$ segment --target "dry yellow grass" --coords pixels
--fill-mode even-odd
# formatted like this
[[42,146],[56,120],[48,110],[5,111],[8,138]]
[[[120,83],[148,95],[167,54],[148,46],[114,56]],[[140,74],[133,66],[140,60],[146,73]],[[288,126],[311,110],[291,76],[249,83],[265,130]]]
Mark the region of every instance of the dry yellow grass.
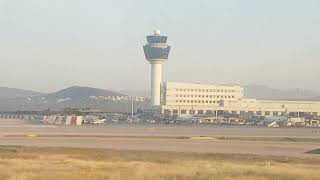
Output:
[[117,180],[121,179],[140,180],[188,180],[223,179],[221,180],[236,179],[250,180],[263,179],[282,180],[319,179],[320,175],[320,161],[315,159],[300,159],[294,158],[244,155],[210,154],[155,152],[106,150],[96,149],[49,148],[41,148],[10,146],[0,146],[0,180],[59,180],[63,179],[72,180]]

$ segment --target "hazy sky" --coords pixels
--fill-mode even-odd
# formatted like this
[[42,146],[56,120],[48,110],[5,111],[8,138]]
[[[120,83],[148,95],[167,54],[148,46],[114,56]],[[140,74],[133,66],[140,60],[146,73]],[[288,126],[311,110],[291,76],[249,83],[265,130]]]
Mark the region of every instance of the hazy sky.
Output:
[[228,83],[249,84],[253,83],[266,85],[276,88],[286,89],[298,87],[320,91],[320,0],[314,0],[163,0],[7,0],[0,0],[0,86],[16,87],[48,92],[74,85],[90,86],[111,89],[149,89],[149,82],[150,66],[144,58],[142,47],[146,42],[145,36],[151,34],[154,28],[160,29],[162,33],[169,36],[168,43],[173,46],[170,56],[163,73],[164,80],[188,82],[215,83],[219,84]]

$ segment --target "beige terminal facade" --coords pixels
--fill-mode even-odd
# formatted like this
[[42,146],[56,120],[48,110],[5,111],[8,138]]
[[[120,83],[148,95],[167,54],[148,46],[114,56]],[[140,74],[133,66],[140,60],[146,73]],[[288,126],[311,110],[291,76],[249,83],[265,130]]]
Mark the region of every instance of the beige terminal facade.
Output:
[[172,82],[164,82],[162,88],[162,99],[161,112],[167,114],[175,114],[206,115],[224,113],[245,115],[278,116],[287,115],[294,116],[307,115],[320,116],[320,102],[316,101],[282,101],[266,100],[246,99],[244,96],[244,89],[240,86],[227,86],[203,84]]

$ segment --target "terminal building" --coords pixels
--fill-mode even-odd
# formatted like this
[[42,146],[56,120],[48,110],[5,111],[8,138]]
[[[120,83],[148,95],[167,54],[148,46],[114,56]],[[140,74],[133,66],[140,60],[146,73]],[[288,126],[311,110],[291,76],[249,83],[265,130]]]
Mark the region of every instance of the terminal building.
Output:
[[280,116],[320,116],[320,102],[314,101],[282,101],[266,100],[248,99],[244,97],[244,89],[239,86],[227,86],[202,84],[171,82],[162,82],[162,65],[166,63],[168,59],[171,47],[167,43],[168,37],[160,34],[160,30],[155,30],[153,35],[146,36],[147,42],[143,47],[145,58],[151,65],[151,107],[144,110],[156,113],[175,114],[179,115],[183,114],[198,115],[222,115],[226,114],[235,115]]
[[224,114],[237,115],[246,115],[269,116],[282,116],[286,115],[293,116],[303,116],[307,115],[318,116],[320,115],[320,102],[314,101],[284,101],[266,100],[248,99],[244,97],[244,89],[240,86],[230,86],[212,85],[188,83],[170,82],[164,82],[162,85],[162,101],[161,112],[167,114],[175,114],[179,115],[183,114],[198,115],[220,115]]

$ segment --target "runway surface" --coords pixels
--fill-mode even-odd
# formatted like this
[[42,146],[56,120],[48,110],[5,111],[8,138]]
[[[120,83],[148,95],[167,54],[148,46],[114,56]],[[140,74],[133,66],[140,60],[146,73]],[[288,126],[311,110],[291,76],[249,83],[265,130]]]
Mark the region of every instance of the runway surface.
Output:
[[[44,125],[35,124],[18,120],[0,120],[0,145],[20,145],[46,147],[74,147],[97,148],[132,150],[172,151],[183,152],[216,153],[224,153],[265,155],[320,158],[320,155],[312,154],[306,154],[307,151],[320,148],[320,142],[283,142],[261,141],[249,141],[202,139],[179,139],[135,138],[115,138],[117,137],[104,138],[96,135],[106,136],[110,135],[117,136],[141,136],[146,137],[169,136],[187,136],[191,137],[196,136],[210,136],[263,137],[315,138],[320,138],[320,129],[298,128],[283,128],[279,129],[265,128],[239,127],[230,127],[194,125],[149,125],[127,124],[110,124],[98,126],[81,126],[77,127]],[[41,135],[51,135],[51,137],[41,137]],[[63,135],[73,135],[70,137],[63,137]],[[81,138],[76,136],[81,134]]]

